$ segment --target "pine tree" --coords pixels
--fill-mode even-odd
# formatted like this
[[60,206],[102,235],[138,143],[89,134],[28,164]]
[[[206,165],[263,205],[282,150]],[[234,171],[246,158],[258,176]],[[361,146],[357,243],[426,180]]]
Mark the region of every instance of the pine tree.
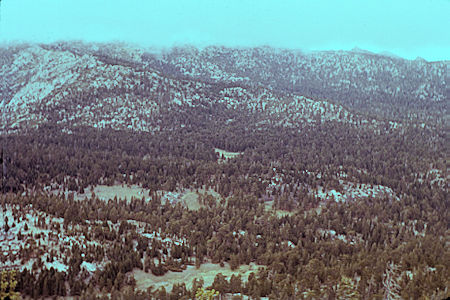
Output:
[[230,282],[230,292],[233,293],[237,293],[241,292],[242,286],[242,280],[241,275],[236,276],[234,273],[231,277]]
[[229,290],[229,284],[225,277],[222,273],[218,273],[215,277],[212,286],[212,288],[222,293],[227,293]]

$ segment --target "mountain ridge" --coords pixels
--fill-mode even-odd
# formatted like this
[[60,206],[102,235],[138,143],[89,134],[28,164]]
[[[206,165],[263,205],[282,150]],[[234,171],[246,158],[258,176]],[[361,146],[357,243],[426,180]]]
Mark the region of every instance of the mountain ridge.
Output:
[[[350,111],[338,103],[310,98],[265,87],[260,83],[231,82],[219,83],[212,81],[202,81],[202,78],[178,78],[169,72],[168,77],[165,72],[145,62],[144,53],[133,49],[129,52],[124,52],[123,48],[110,47],[106,55],[92,55],[89,51],[69,50],[63,47],[34,45],[20,49],[15,53],[10,63],[2,65],[1,72],[6,83],[1,90],[3,111],[6,115],[5,129],[13,129],[23,122],[34,125],[52,121],[57,123],[87,125],[101,128],[108,124],[115,128],[124,128],[148,131],[154,130],[163,107],[169,108],[185,106],[192,108],[200,106],[221,105],[228,109],[245,109],[249,114],[257,112],[263,119],[267,117],[283,126],[294,126],[301,121],[310,122],[332,120],[357,124],[382,123]],[[122,51],[119,57],[113,53]],[[93,49],[101,49],[93,45]]]
[[[177,49],[166,55],[158,67],[174,74],[201,78],[214,81],[220,69],[224,74],[219,80],[232,81],[239,77],[244,81],[248,79],[273,89],[292,92],[312,97],[331,99],[352,108],[382,116],[400,119],[427,119],[423,111],[433,114],[442,109],[448,110],[446,103],[449,98],[445,89],[446,83],[445,72],[449,62],[430,63],[421,61],[411,61],[364,53],[326,51],[307,54],[292,51],[267,48],[256,48],[243,50],[228,48],[210,47],[200,52],[190,51],[179,54]],[[400,112],[392,112],[391,105]]]

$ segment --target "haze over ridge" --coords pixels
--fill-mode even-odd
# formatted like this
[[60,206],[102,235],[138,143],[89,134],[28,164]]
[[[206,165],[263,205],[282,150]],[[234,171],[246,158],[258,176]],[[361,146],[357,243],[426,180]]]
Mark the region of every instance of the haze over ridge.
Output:
[[450,38],[446,31],[450,24],[446,17],[450,11],[450,1],[366,1],[362,3],[355,1],[336,2],[324,0],[311,2],[301,1],[288,1],[275,5],[269,1],[229,1],[212,3],[204,0],[179,2],[174,0],[166,1],[74,1],[70,0],[62,2],[50,0],[36,2],[28,0],[14,1],[7,0],[2,2],[0,25],[0,41],[34,41],[47,43],[62,40],[81,40],[102,42],[117,41],[124,41],[146,46],[150,45],[168,47],[175,45],[192,44],[196,46],[218,45],[247,47],[267,45],[277,48],[312,50],[350,50],[356,47],[378,53],[386,51],[405,58],[414,59],[419,56],[429,61],[448,60],[450,51]]

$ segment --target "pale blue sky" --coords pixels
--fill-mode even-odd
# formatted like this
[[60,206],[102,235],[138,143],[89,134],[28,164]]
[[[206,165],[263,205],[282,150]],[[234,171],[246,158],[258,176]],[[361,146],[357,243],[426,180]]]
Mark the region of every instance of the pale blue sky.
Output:
[[275,47],[311,50],[351,49],[357,47],[377,52],[388,51],[403,57],[413,59],[420,56],[428,60],[450,59],[450,0],[322,0],[300,1],[280,0],[276,1],[260,0],[225,0],[221,1],[207,0],[128,0],[124,1],[104,0],[1,0],[0,21],[0,41],[28,41],[51,42],[56,40],[123,41],[144,45],[165,46],[192,44],[199,46],[215,44],[230,46],[248,46],[269,45]]

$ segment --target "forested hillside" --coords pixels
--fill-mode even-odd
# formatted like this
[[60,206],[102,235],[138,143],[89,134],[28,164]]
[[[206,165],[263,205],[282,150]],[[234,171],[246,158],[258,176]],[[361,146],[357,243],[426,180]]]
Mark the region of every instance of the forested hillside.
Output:
[[[188,47],[157,52],[121,44],[91,44],[70,42],[47,45],[20,45],[0,48],[1,158],[0,270],[7,293],[13,289],[24,297],[78,296],[84,299],[116,298],[131,299],[194,299],[200,290],[216,290],[221,298],[318,299],[443,299],[449,296],[448,203],[448,146],[446,116],[448,101],[445,72],[448,62],[411,61],[361,52],[305,53],[267,48],[235,49],[212,47],[201,50]],[[202,267],[213,265],[218,270],[210,281],[206,275],[165,285],[174,274],[201,274]],[[250,272],[240,272],[244,266],[259,266]]]
[[356,49],[352,51],[322,51],[307,53],[299,51],[274,49],[269,47],[235,49],[223,47],[208,47],[201,50],[190,48],[171,49],[160,56],[145,56],[151,65],[175,76],[197,78],[208,81],[219,82],[238,82],[261,85],[280,91],[331,100],[363,113],[398,120],[414,120],[442,122],[446,117],[450,95],[447,87],[449,61],[427,62],[423,59],[407,60],[397,57],[376,54]]

